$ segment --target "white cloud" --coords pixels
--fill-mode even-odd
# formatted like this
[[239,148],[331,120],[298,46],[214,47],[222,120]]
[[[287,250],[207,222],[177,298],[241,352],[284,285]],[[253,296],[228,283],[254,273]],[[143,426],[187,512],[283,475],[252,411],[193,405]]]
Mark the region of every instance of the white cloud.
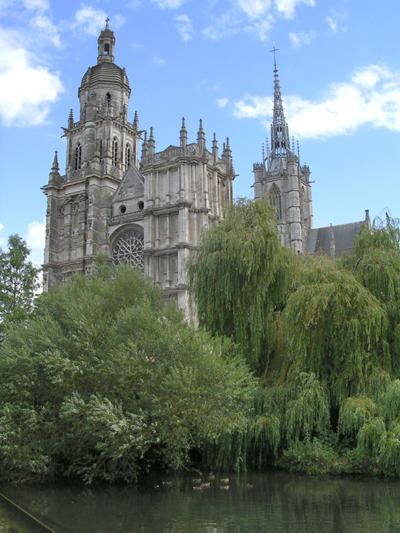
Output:
[[272,27],[272,23],[269,20],[263,19],[255,21],[254,21],[252,25],[246,27],[245,29],[246,31],[250,31],[256,34],[260,40],[264,41],[265,40],[270,37],[270,31]]
[[[108,15],[102,10],[98,10],[91,7],[83,5],[83,7],[75,13],[75,21],[72,26],[73,28],[81,30],[88,34],[97,36],[105,26],[105,21]],[[110,17],[110,23],[114,29],[122,26],[126,21],[124,17],[118,14]]]
[[171,9],[177,9],[181,7],[181,5],[186,1],[184,0],[151,0],[153,4],[154,2],[159,8],[164,9],[166,8]]
[[315,6],[315,0],[231,0],[231,8],[218,16],[213,18],[213,22],[203,30],[203,34],[210,39],[219,39],[231,34],[246,32],[251,32],[257,35],[260,40],[265,40],[270,37],[270,32],[275,21],[282,16],[289,19],[294,17],[297,6],[303,4],[310,6]]
[[58,73],[52,73],[45,67],[38,64],[37,58],[11,39],[10,35],[0,30],[0,40],[6,44],[0,57],[0,117],[5,125],[38,125],[44,122],[50,110],[50,105],[55,102],[60,94],[64,90]]
[[153,60],[154,63],[161,66],[165,65],[166,63],[165,59],[158,57],[154,57]]
[[3,10],[14,3],[14,0],[0,0],[0,9]]
[[142,3],[141,0],[131,0],[125,5],[130,8],[137,9],[141,6]]
[[45,230],[46,226],[45,219],[44,217],[42,222],[34,221],[28,224],[28,230],[25,239],[27,246],[31,251],[29,259],[34,265],[39,266],[43,263],[44,258],[45,236]]
[[238,0],[238,4],[241,9],[245,12],[247,16],[251,19],[260,17],[266,14],[271,8],[271,0]]
[[298,4],[305,4],[312,7],[315,6],[315,0],[275,0],[277,11],[285,17],[290,19],[294,17],[296,8]]
[[81,9],[76,12],[75,17],[75,21],[73,25],[74,28],[78,28],[86,33],[90,35],[98,35],[101,30],[105,27],[105,20],[107,16],[105,12],[101,10],[97,10],[87,6],[83,6]]
[[227,105],[228,101],[228,99],[226,98],[222,98],[217,100],[218,107],[223,108]]
[[[333,84],[320,101],[305,100],[298,96],[288,96],[284,97],[286,116],[292,134],[302,138],[325,138],[334,136],[351,134],[357,129],[363,126],[381,127],[400,132],[400,72],[392,72],[384,66],[373,65],[353,71],[348,82]],[[264,123],[271,118],[272,110],[272,101],[270,97],[248,96],[235,104],[235,116],[239,118],[258,118]]]
[[203,30],[203,34],[208,38],[215,40],[220,39],[230,34],[238,33],[241,20],[236,11],[231,10],[226,12],[220,16],[215,18],[212,24]]
[[192,19],[190,19],[186,14],[183,14],[176,16],[175,19],[177,22],[176,26],[183,40],[186,41],[190,40],[193,37],[194,31],[192,23]]
[[57,27],[53,25],[52,20],[48,17],[43,15],[39,15],[30,20],[30,25],[33,29],[41,31],[46,38],[51,40],[56,47],[60,47],[60,39]]
[[328,24],[331,31],[331,34],[334,35],[347,31],[347,28],[341,25],[341,21],[346,18],[346,14],[343,12],[338,12],[334,10],[333,12],[332,10],[332,16],[328,16],[325,20]]
[[50,5],[49,1],[47,0],[24,0],[24,5],[27,9],[44,11],[48,9],[49,9]]
[[295,33],[291,32],[290,31],[289,36],[291,43],[294,48],[298,48],[303,45],[310,45],[313,40],[314,40],[316,36],[316,32],[313,30],[307,33],[301,32]]

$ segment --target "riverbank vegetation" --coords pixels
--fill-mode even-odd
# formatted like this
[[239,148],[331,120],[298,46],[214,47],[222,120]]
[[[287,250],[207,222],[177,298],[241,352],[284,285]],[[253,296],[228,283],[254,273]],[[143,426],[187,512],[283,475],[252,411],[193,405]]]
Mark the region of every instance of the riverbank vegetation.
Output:
[[358,233],[352,255],[335,259],[324,256],[299,256],[280,245],[274,210],[267,202],[241,201],[227,210],[225,219],[204,233],[187,269],[193,299],[198,309],[199,328],[185,322],[172,303],[139,272],[126,266],[115,269],[99,261],[96,274],[77,278],[38,297],[31,313],[4,325],[4,340],[0,344],[0,472],[2,479],[16,481],[52,479],[59,476],[75,476],[85,480],[136,481],[141,473],[157,468],[260,468],[274,464],[294,471],[314,473],[341,473],[400,474],[400,233],[398,221],[390,218]]
[[259,380],[246,430],[204,444],[204,452],[210,463],[238,468],[244,464],[254,467],[277,464],[293,470],[314,473],[334,472],[400,474],[400,233],[398,221],[389,217],[370,228],[364,226],[357,237],[352,255],[334,259],[324,256],[297,256],[280,245],[273,210],[266,202],[245,201],[228,210],[224,221],[203,234],[196,253],[189,264],[188,275],[198,309],[200,323],[215,335],[227,335],[238,343],[249,366]]
[[212,338],[209,334],[184,321],[173,305],[165,301],[162,293],[138,271],[126,266],[113,271],[107,266],[100,266],[94,276],[80,277],[43,295],[37,300],[35,310],[25,322],[10,324],[6,331],[6,339],[1,346],[0,369],[0,446],[1,474],[3,479],[17,481],[53,479],[58,476],[77,476],[88,482],[98,479],[109,481],[135,481],[140,473],[158,467],[178,468],[188,463],[193,450],[199,449],[205,439],[220,439],[225,433],[244,430],[254,381],[231,339]]

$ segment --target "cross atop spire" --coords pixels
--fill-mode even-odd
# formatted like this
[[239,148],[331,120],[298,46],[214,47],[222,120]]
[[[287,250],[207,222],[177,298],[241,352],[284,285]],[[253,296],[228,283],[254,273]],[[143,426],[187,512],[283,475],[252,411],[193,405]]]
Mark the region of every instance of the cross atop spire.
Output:
[[275,44],[275,42],[273,42],[273,50],[269,51],[274,53],[274,69],[276,72],[276,51],[279,51],[279,49],[276,49]]
[[104,29],[100,33],[98,40],[98,64],[103,63],[114,63],[114,55],[115,37],[113,31],[109,27],[109,16],[105,20],[106,25]]

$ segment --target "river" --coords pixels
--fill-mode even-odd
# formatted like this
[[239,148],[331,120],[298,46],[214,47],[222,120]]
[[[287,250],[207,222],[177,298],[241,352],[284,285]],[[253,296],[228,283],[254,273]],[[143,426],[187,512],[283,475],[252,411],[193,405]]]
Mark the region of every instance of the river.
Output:
[[[194,491],[192,478],[198,477],[197,473],[163,474],[149,476],[133,486],[87,486],[77,483],[58,484],[43,486],[20,486],[0,485],[0,492],[37,518],[57,533],[266,533],[367,533],[400,532],[400,481],[380,478],[335,478],[292,475],[281,471],[251,472],[243,474],[217,473],[209,488]],[[46,530],[4,501],[0,501],[0,533],[44,533]],[[229,477],[229,490],[221,489],[221,478]],[[208,474],[201,477],[203,482],[209,482]],[[173,481],[170,486],[161,484]]]

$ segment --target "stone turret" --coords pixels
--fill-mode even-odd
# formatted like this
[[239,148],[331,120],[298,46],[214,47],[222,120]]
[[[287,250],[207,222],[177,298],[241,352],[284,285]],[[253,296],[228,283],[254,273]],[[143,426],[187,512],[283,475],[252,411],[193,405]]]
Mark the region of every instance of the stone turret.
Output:
[[267,151],[266,156],[263,148],[261,162],[253,164],[255,199],[269,197],[270,201],[277,209],[278,221],[278,227],[282,243],[296,251],[302,253],[305,249],[308,230],[313,227],[311,190],[309,177],[310,173],[309,168],[300,166],[299,157],[294,154],[295,141],[290,142],[289,128],[285,118],[282,95],[276,61],[274,56],[274,74],[273,115],[270,129],[271,139],[266,145]]
[[69,114],[67,127],[63,129],[67,142],[66,167],[65,176],[60,178],[56,156],[48,183],[43,189],[48,198],[48,212],[46,231],[49,237],[46,241],[44,269],[47,289],[56,279],[63,280],[77,272],[84,273],[91,269],[94,256],[101,252],[107,254],[109,246],[107,222],[111,206],[111,200],[130,164],[138,167],[138,141],[140,137],[137,113],[133,124],[127,122],[129,98],[131,91],[125,70],[114,63],[115,37],[107,19],[105,28],[101,31],[98,41],[97,65],[87,68],[78,91],[80,108],[79,121],[75,122],[72,108]]

